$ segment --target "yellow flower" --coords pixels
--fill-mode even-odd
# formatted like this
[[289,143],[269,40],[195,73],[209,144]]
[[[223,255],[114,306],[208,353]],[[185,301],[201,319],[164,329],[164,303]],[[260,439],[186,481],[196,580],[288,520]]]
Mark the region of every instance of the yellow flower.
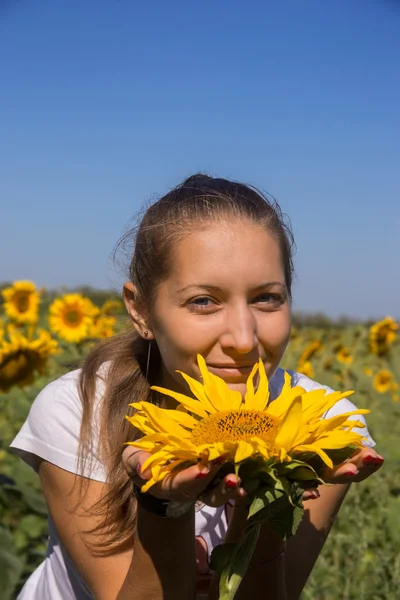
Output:
[[389,352],[390,346],[396,340],[396,332],[398,329],[398,324],[392,317],[386,317],[386,318],[372,325],[369,332],[369,341],[370,351],[377,356],[384,356]]
[[364,374],[369,377],[371,377],[373,374],[373,370],[369,367],[364,367],[363,370]]
[[117,322],[115,318],[110,316],[100,315],[93,322],[88,331],[88,337],[95,338],[104,338],[111,337],[114,333],[114,327]]
[[351,364],[353,361],[353,356],[352,356],[350,348],[342,346],[337,350],[336,357],[337,361],[338,361],[344,364]]
[[48,358],[52,355],[58,353],[58,348],[57,341],[53,339],[48,331],[42,330],[38,330],[37,335],[37,339],[30,339],[20,332],[12,329],[9,333],[9,341],[3,341],[0,350],[0,392],[6,392],[14,385],[23,386],[32,383],[35,377],[36,373],[43,373],[47,365]]
[[57,333],[59,337],[69,342],[77,343],[88,337],[89,331],[93,324],[94,318],[98,316],[100,311],[89,299],[79,294],[67,294],[53,301],[49,308],[49,323],[52,330]]
[[36,289],[35,285],[30,281],[15,281],[11,287],[5,288],[2,292],[4,300],[4,310],[7,316],[12,320],[18,323],[35,323],[38,318],[38,308],[40,300],[40,296]]
[[123,303],[119,300],[109,300],[105,301],[101,308],[101,313],[104,315],[112,316],[112,315],[121,313],[121,312],[123,308]]
[[322,345],[321,341],[317,340],[313,340],[303,351],[299,360],[299,363],[305,363],[308,361],[310,361],[313,356],[322,350],[323,345]]
[[305,375],[311,379],[314,375],[314,371],[312,365],[310,361],[306,361],[302,362],[300,359],[297,366],[297,371]]
[[374,376],[373,381],[373,386],[375,390],[379,393],[385,393],[389,391],[393,382],[393,376],[390,371],[386,369],[382,369]]
[[[223,380],[208,371],[204,360],[199,354],[198,361],[203,384],[180,371],[195,398],[156,386],[151,388],[175,399],[179,404],[176,410],[160,408],[149,402],[141,402],[130,405],[138,411],[131,417],[126,417],[131,424],[145,434],[143,438],[128,444],[152,453],[142,468],[151,470],[151,478],[143,488],[144,492],[176,468],[188,463],[206,462],[221,457],[237,464],[251,457],[261,457],[266,460],[271,459],[276,463],[289,461],[304,454],[318,455],[327,466],[334,466],[328,451],[351,446],[360,446],[364,438],[351,430],[355,427],[364,427],[359,421],[349,420],[350,416],[370,412],[365,410],[358,410],[323,420],[324,413],[342,398],[349,396],[352,392],[326,394],[325,390],[321,389],[308,392],[298,386],[291,388],[291,377],[285,372],[285,382],[280,396],[269,404],[269,387],[263,363],[259,360],[248,379],[244,399],[238,391],[231,390]],[[254,379],[258,375],[258,387],[255,392]]]

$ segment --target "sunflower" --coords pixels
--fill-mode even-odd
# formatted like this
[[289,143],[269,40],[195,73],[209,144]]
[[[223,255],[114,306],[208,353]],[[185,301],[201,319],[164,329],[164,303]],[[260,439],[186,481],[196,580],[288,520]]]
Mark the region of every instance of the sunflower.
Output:
[[363,371],[364,373],[367,377],[371,377],[373,375],[373,371],[372,368],[368,367],[363,367]]
[[373,377],[373,386],[376,391],[383,394],[389,391],[393,383],[393,377],[392,372],[386,369],[382,369]]
[[95,338],[104,338],[111,337],[114,333],[114,327],[117,321],[114,317],[101,314],[94,320],[88,331],[88,337]]
[[308,361],[303,361],[299,360],[297,367],[297,371],[302,374],[306,375],[307,377],[312,378],[314,375],[314,371],[311,362],[307,360]]
[[35,285],[30,281],[15,281],[11,287],[5,288],[2,292],[4,300],[4,310],[7,316],[12,320],[18,323],[35,323],[38,318],[38,308],[40,300],[40,295],[37,291]]
[[390,347],[396,339],[396,333],[398,329],[398,324],[392,317],[386,317],[386,318],[372,325],[369,331],[369,346],[372,353],[378,356],[385,356],[389,351]]
[[342,346],[341,347],[337,349],[336,356],[336,360],[344,364],[351,364],[353,361],[353,357],[350,348]]
[[8,337],[8,341],[3,341],[0,351],[0,392],[6,392],[14,385],[23,386],[32,383],[36,374],[45,372],[49,356],[58,353],[58,345],[56,340],[52,339],[50,333],[44,330],[38,330],[36,339],[30,339],[17,330],[10,330]]
[[323,346],[320,340],[315,339],[304,349],[299,360],[299,363],[306,363],[306,362],[311,360],[316,354],[322,350]]
[[69,342],[77,343],[88,337],[90,328],[93,326],[94,319],[99,315],[99,309],[87,298],[79,294],[67,294],[57,299],[49,306],[49,323],[52,330],[57,333],[59,337]]
[[[142,468],[151,470],[152,478],[141,488],[144,492],[176,468],[188,463],[206,462],[222,457],[228,462],[238,464],[247,459],[257,457],[277,463],[286,463],[305,454],[317,455],[328,467],[334,466],[328,451],[351,446],[360,446],[364,437],[351,431],[353,427],[364,427],[359,421],[349,420],[349,416],[368,413],[368,410],[358,410],[323,420],[323,414],[340,399],[349,396],[352,392],[326,394],[323,389],[307,392],[299,386],[291,388],[291,377],[285,372],[285,382],[280,396],[269,404],[269,388],[264,366],[261,360],[254,367],[247,381],[245,397],[241,396],[240,392],[231,390],[223,380],[208,371],[204,360],[199,354],[198,363],[204,384],[180,372],[195,398],[156,386],[151,388],[175,399],[179,404],[177,410],[159,408],[150,402],[139,402],[131,405],[137,412],[131,417],[126,417],[131,424],[145,434],[140,440],[127,443],[152,453]],[[257,392],[254,387],[254,379],[257,374],[259,382]]]
[[101,313],[104,315],[110,316],[121,313],[123,308],[123,303],[119,300],[108,300],[104,302],[104,303],[101,307]]

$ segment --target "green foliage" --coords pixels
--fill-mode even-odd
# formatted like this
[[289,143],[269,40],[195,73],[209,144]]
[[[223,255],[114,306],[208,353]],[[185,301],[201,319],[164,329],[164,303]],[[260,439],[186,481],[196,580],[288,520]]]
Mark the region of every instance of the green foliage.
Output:
[[[323,328],[316,328],[315,323],[304,326],[299,322],[298,338],[291,341],[284,362],[284,367],[296,369],[299,358],[305,346],[317,338],[324,347],[312,357],[313,378],[335,389],[355,389],[354,402],[361,408],[369,408],[372,412],[367,417],[370,432],[386,462],[377,474],[360,484],[353,484],[302,596],[302,600],[387,600],[398,597],[400,586],[400,484],[397,480],[400,461],[400,403],[395,404],[390,393],[380,394],[374,391],[371,378],[364,374],[365,366],[372,369],[389,368],[397,377],[400,372],[400,345],[395,345],[390,356],[381,360],[365,351],[367,328],[361,325],[338,326],[324,323]],[[51,360],[47,375],[36,379],[34,384],[25,389],[15,387],[0,397],[0,600],[13,600],[24,581],[45,556],[48,532],[46,509],[37,475],[17,457],[8,452],[8,446],[26,418],[32,401],[45,384],[67,371],[80,365],[87,350],[87,345],[62,344],[62,353]],[[335,357],[335,345],[339,343],[351,348],[355,357],[352,365],[340,364]],[[111,297],[108,293],[106,298],[96,298],[98,304]]]

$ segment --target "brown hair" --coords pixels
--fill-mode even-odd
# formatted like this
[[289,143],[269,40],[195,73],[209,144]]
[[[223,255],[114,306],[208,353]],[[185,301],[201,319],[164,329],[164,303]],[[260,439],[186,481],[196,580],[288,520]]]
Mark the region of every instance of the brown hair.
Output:
[[[142,400],[153,401],[151,387],[159,370],[160,358],[156,342],[152,342],[150,371],[146,374],[146,364],[149,342],[141,338],[135,331],[131,330],[108,339],[94,347],[86,358],[80,377],[79,388],[83,409],[82,423],[80,437],[80,464],[82,470],[89,461],[88,457],[93,444],[92,429],[93,408],[98,378],[102,377],[104,381],[104,391],[99,412],[99,438],[101,442],[97,454],[106,467],[109,491],[94,508],[103,525],[95,530],[104,540],[98,545],[101,552],[109,553],[127,543],[132,535],[135,516],[135,504],[133,500],[131,483],[122,464],[121,457],[124,443],[140,436],[125,419],[125,415],[130,413],[129,403]],[[172,267],[171,260],[172,250],[185,235],[212,221],[217,222],[228,218],[245,219],[266,228],[278,241],[281,251],[287,289],[290,297],[293,273],[292,253],[294,244],[290,226],[286,221],[277,202],[268,198],[255,188],[233,181],[198,174],[190,177],[150,206],[145,212],[137,228],[127,233],[117,245],[117,250],[134,237],[134,250],[129,269],[129,278],[137,288],[136,302],[146,311],[150,311],[156,297],[158,285],[169,277]],[[105,369],[104,376],[98,375]]]

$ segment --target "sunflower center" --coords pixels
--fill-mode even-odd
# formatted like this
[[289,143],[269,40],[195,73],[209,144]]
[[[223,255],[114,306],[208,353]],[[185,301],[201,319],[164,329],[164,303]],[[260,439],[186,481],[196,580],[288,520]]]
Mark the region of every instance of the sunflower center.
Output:
[[253,410],[236,410],[238,411],[221,412],[210,415],[201,421],[192,431],[192,441],[195,445],[208,444],[230,441],[247,441],[254,437],[260,438],[268,444],[272,444],[278,432],[279,426],[279,420],[276,418],[261,411]]
[[19,293],[21,294],[16,294],[15,301],[17,308],[17,310],[21,313],[22,313],[26,312],[29,308],[29,298],[27,294],[25,293]]
[[69,309],[71,310],[66,311],[64,315],[64,320],[66,325],[71,327],[78,326],[79,326],[80,323],[82,319],[82,315],[79,311],[74,309]]

